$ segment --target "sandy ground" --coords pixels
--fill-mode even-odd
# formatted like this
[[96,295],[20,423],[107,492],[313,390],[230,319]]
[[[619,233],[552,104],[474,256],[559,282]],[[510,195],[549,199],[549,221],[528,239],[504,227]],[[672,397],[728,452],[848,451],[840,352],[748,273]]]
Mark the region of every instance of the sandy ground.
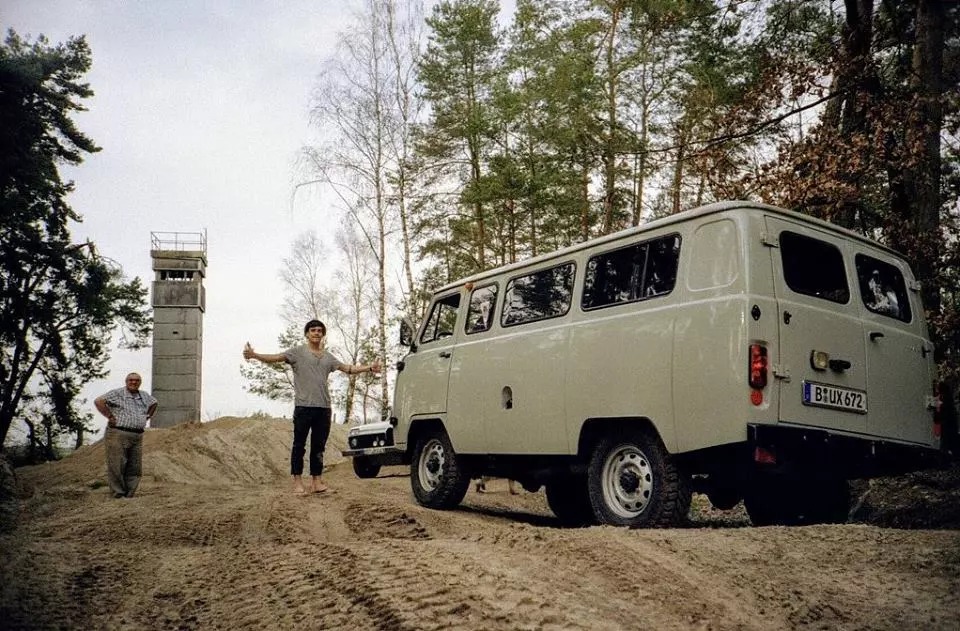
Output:
[[374,480],[359,480],[339,455],[344,428],[335,428],[327,456],[329,493],[295,498],[288,489],[289,421],[223,419],[210,423],[146,433],[145,481],[133,500],[113,500],[103,485],[103,446],[88,446],[61,462],[17,471],[26,491],[14,529],[0,536],[0,629],[240,629],[461,630],[748,629],[960,629],[960,530],[906,530],[864,525],[753,528],[741,512],[717,513],[704,509],[704,499],[697,496],[689,529],[631,531],[609,527],[562,529],[547,508],[542,493],[508,494],[506,480],[490,481],[486,495],[471,491],[459,509],[437,512],[414,504],[406,468],[387,468]]

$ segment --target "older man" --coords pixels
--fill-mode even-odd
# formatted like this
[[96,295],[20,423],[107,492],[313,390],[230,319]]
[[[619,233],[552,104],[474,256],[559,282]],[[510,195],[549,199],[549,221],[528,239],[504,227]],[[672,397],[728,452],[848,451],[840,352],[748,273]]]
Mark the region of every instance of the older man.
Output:
[[142,380],[139,374],[130,372],[125,381],[125,387],[114,389],[95,399],[95,407],[108,421],[104,439],[106,451],[107,476],[110,489],[115,498],[128,498],[133,497],[140,483],[142,467],[142,449],[143,433],[147,424],[154,415],[158,405],[158,401],[147,392],[140,390]]

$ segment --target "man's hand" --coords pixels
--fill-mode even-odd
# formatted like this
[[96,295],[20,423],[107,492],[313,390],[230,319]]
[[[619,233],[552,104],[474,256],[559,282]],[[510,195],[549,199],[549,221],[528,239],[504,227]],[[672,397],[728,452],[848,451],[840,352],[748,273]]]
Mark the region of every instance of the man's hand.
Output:
[[246,342],[242,353],[245,360],[256,359],[256,354],[253,349],[249,342]]
[[376,373],[374,374],[379,374],[381,370],[381,366],[379,358],[378,358],[374,360],[374,361],[371,365],[371,372]]

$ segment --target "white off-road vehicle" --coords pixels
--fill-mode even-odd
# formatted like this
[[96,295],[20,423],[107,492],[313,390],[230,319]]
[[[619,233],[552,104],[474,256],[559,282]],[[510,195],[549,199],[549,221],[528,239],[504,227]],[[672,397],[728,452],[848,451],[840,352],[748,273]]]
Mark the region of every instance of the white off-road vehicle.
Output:
[[383,463],[410,463],[412,493],[422,505],[448,509],[463,500],[471,478],[486,475],[515,479],[530,491],[544,487],[549,505],[565,523],[661,526],[678,524],[687,516],[692,490],[704,491],[717,508],[730,508],[742,500],[755,524],[786,524],[844,520],[850,505],[847,480],[905,471],[927,465],[957,437],[955,419],[938,416],[933,353],[916,280],[901,255],[858,234],[798,213],[748,202],[727,202],[703,207],[525,261],[477,274],[437,289],[418,331],[402,325],[401,337],[411,350],[400,363],[390,422],[353,428],[348,451],[360,477],[375,475]]

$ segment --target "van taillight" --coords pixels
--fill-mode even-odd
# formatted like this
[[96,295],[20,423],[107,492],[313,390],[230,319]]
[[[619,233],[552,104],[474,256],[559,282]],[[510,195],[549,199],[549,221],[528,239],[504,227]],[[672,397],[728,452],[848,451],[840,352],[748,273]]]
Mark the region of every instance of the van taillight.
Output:
[[768,379],[768,360],[766,347],[760,344],[750,344],[749,383],[751,388],[761,390],[766,387]]

